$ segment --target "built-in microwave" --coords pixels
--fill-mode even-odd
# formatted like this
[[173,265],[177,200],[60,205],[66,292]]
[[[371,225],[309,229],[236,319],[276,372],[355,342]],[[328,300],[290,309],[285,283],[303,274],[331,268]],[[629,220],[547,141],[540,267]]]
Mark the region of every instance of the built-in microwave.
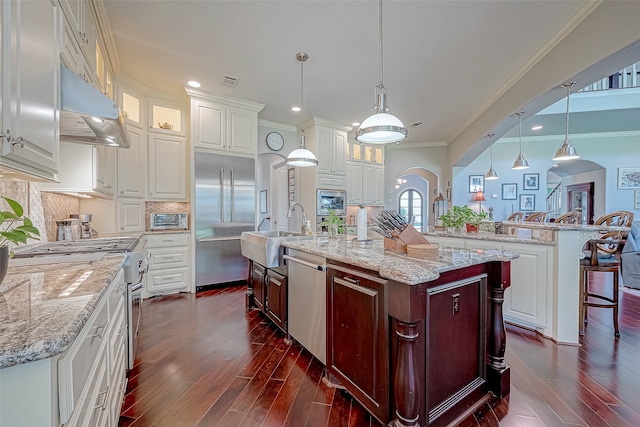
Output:
[[336,215],[341,216],[345,216],[346,214],[347,204],[346,191],[340,190],[317,189],[317,215],[320,216],[328,215],[329,209],[334,210]]
[[150,213],[150,221],[149,228],[152,230],[186,230],[188,227],[188,213]]

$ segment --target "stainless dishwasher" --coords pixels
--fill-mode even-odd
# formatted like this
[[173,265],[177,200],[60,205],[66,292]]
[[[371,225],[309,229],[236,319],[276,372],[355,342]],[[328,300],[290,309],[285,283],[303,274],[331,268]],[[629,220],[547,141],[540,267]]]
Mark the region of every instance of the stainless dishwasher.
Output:
[[326,258],[294,250],[288,248],[288,252],[284,257],[287,263],[288,273],[288,333],[325,365],[326,363]]

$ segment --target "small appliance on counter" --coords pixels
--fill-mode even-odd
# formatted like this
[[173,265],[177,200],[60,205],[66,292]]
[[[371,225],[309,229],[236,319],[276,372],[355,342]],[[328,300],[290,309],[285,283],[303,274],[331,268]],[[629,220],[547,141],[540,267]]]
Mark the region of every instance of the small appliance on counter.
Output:
[[84,239],[95,237],[98,233],[91,227],[92,214],[71,214],[70,218],[78,220],[79,224],[79,238]]
[[150,230],[186,230],[188,227],[188,213],[151,213],[150,215],[149,226]]
[[80,224],[77,218],[73,218],[66,219],[56,220],[57,229],[56,234],[56,241],[77,241],[80,237]]

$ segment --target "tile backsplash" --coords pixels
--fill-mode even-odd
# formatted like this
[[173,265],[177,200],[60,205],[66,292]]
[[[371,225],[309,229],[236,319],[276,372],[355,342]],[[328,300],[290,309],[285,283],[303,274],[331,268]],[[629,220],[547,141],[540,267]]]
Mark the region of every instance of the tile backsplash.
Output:
[[56,220],[67,218],[72,214],[80,213],[80,199],[75,197],[60,194],[45,192],[41,193],[42,206],[46,227],[46,233],[49,241],[56,241]]
[[[29,217],[34,225],[41,233],[41,237],[40,241],[44,242],[48,241],[48,233],[45,232],[46,226],[45,215],[43,211],[43,204],[42,202],[39,183],[32,183],[10,179],[4,179],[0,178],[0,193],[1,195],[17,201],[23,206],[25,216]],[[2,206],[2,209],[7,209],[7,206]],[[34,241],[29,241],[29,243],[38,243]]]

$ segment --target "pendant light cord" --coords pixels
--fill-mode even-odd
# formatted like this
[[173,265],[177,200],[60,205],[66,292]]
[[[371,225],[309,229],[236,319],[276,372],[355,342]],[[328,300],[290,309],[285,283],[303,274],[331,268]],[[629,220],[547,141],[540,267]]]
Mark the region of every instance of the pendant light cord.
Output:
[[384,74],[383,65],[383,37],[382,14],[382,0],[379,0],[379,61],[380,77],[380,81],[378,87],[380,90],[384,89],[383,78],[383,72]]
[[523,112],[518,112],[520,113],[515,113],[518,115],[519,119],[519,141],[520,153],[520,157],[522,154],[522,144],[521,125],[521,116]]
[[567,91],[566,113],[566,117],[565,121],[566,125],[566,133],[565,140],[568,140],[569,119],[569,103],[570,89],[573,84],[574,83],[568,83],[566,84],[565,84]]
[[302,131],[303,125],[303,118],[304,106],[303,85],[303,73],[304,59],[302,59],[301,61],[300,59],[301,67],[301,101],[300,105],[301,109],[300,114],[300,128]]
[[492,169],[492,157],[493,159],[492,152],[492,136],[494,135],[487,135],[490,141],[490,169]]

